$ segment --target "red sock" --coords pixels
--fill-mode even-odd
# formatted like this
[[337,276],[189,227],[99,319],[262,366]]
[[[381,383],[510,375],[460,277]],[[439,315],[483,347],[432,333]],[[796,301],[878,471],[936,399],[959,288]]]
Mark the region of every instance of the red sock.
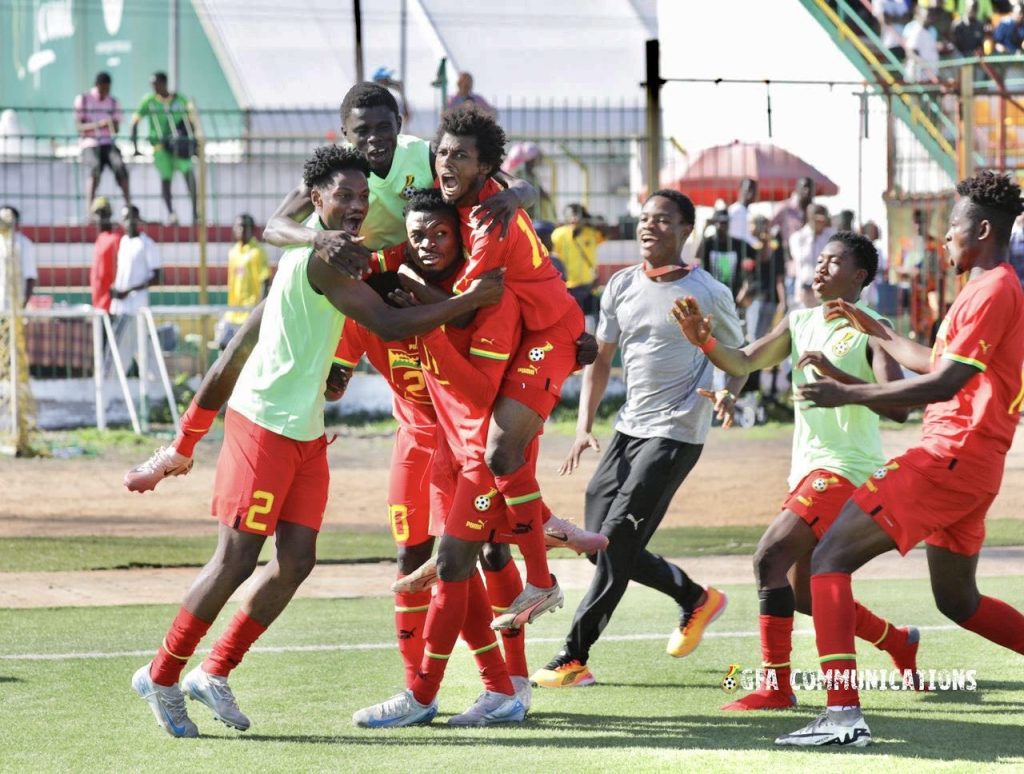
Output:
[[553,515],[549,507],[542,501],[541,512],[541,516],[542,524],[546,524],[550,520]]
[[429,704],[437,695],[449,659],[466,617],[469,592],[469,581],[450,581],[439,580],[436,593],[431,601],[424,629],[425,648],[421,665],[411,688],[415,699],[422,704]]
[[[522,577],[514,561],[509,561],[500,571],[484,571],[484,575],[491,608],[494,616],[502,614],[523,589]],[[525,627],[513,630],[507,629],[502,630],[503,649],[509,673],[514,676],[529,676],[525,652]]]
[[150,677],[157,684],[167,686],[177,683],[188,660],[193,655],[198,644],[210,628],[211,623],[199,619],[186,609],[180,608],[157,653],[150,666]]
[[778,685],[776,691],[788,694],[792,693],[791,680],[791,660],[793,621],[792,616],[777,616],[762,614],[759,618],[763,668],[774,669]]
[[850,573],[825,573],[811,576],[812,609],[821,668],[826,677],[828,706],[850,706],[859,705],[859,697],[856,685],[855,627],[854,623],[855,611]]
[[239,610],[232,619],[227,629],[214,645],[213,649],[202,665],[203,670],[209,674],[226,677],[230,674],[231,670],[238,666],[253,643],[266,631],[267,627],[251,618],[244,611]]
[[1024,614],[1002,601],[991,597],[981,596],[979,606],[973,615],[958,625],[1004,647],[1024,655]]
[[896,629],[889,622],[876,615],[858,602],[854,601],[855,613],[855,636],[868,642],[880,650],[887,650],[886,646],[894,642],[894,638],[888,636]]
[[490,627],[492,616],[490,601],[481,576],[477,571],[469,581],[469,590],[466,616],[462,628],[462,636],[473,654],[486,690],[509,695],[514,693],[507,665],[498,644],[495,632]]
[[535,475],[535,465],[528,461],[511,475],[495,477],[496,486],[503,496],[509,511],[509,521],[517,535],[517,541],[523,556],[527,573],[527,582],[538,588],[550,588],[553,582],[548,567],[543,525],[543,514],[545,507],[541,498],[540,488]]
[[421,592],[395,594],[395,623],[398,646],[405,667],[406,686],[411,687],[423,657],[424,645],[423,631],[432,594],[429,589]]

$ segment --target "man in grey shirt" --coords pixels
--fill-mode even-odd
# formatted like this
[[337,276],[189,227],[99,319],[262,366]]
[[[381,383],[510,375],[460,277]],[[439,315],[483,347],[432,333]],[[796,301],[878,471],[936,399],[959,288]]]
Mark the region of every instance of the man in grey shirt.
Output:
[[725,609],[725,596],[709,586],[706,590],[691,580],[682,569],[645,549],[662,519],[675,492],[698,459],[715,410],[729,424],[737,392],[746,377],[731,378],[725,390],[710,393],[714,368],[704,354],[682,337],[670,311],[676,298],[692,296],[712,311],[714,336],[732,346],[741,346],[743,338],[731,291],[701,268],[680,264],[681,250],[695,223],[693,202],[679,192],[656,191],[643,206],[637,233],[643,263],[617,272],[608,283],[601,300],[597,360],[584,371],[576,440],[561,474],[574,471],[585,448],[601,449],[591,431],[595,413],[607,386],[613,355],[621,346],[626,385],[626,400],[616,423],[614,437],[587,488],[585,510],[586,529],[605,534],[611,542],[606,550],[587,557],[597,567],[591,585],[575,614],[563,651],[530,679],[541,687],[574,687],[596,682],[587,665],[589,651],[610,619],[631,579],[671,596],[680,607],[680,623],[671,636],[667,650],[672,656],[686,656],[698,645],[705,627]]

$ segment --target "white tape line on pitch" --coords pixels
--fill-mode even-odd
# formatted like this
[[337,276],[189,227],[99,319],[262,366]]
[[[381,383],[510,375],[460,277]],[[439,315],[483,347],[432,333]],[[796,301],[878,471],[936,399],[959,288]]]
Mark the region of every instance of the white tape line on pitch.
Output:
[[[367,651],[396,649],[395,641],[376,643],[359,643],[324,645],[306,645],[253,647],[250,652],[259,653],[342,652],[347,651]],[[88,659],[101,659],[152,656],[153,648],[145,650],[106,652],[88,652],[53,654],[0,654],[0,660],[21,661],[54,661]],[[662,633],[655,634],[612,635],[600,637],[602,642],[620,642],[658,640],[664,639],[666,635]],[[707,638],[726,638],[730,637],[749,638],[761,636],[758,631],[745,631],[743,632],[706,632],[703,636]],[[960,626],[953,625],[917,626],[921,632],[943,632],[961,630]],[[565,638],[539,637],[528,637],[528,643],[561,643]],[[795,636],[812,636],[814,632],[813,628],[793,631]],[[209,651],[201,650],[195,653],[200,655]]]

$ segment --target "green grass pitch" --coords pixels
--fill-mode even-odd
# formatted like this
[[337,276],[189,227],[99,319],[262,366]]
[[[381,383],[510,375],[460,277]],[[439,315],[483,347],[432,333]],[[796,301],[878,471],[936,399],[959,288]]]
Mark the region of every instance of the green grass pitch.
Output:
[[[599,685],[561,691],[535,690],[532,714],[522,726],[463,730],[448,729],[445,719],[467,707],[481,690],[470,655],[461,644],[452,660],[440,697],[441,713],[429,727],[378,731],[356,729],[350,722],[352,711],[388,697],[402,688],[400,660],[394,647],[390,599],[295,601],[230,679],[253,728],[242,735],[215,722],[206,708],[189,701],[190,712],[204,736],[198,740],[173,740],[158,728],[147,705],[130,690],[131,673],[149,658],[175,612],[175,606],[0,610],[0,771],[293,772],[378,771],[513,772],[754,771],[891,771],[899,767],[973,772],[994,767],[1024,771],[1024,659],[951,625],[935,609],[925,580],[854,582],[858,599],[896,623],[922,626],[921,668],[977,670],[977,691],[920,693],[866,692],[862,700],[876,743],[862,751],[798,751],[773,749],[773,737],[802,725],[822,708],[824,693],[799,693],[801,707],[784,713],[722,713],[717,709],[730,698],[719,686],[731,663],[752,669],[759,662],[756,595],[750,585],[725,587],[731,603],[697,651],[682,661],[668,657],[663,650],[676,613],[669,600],[633,586],[589,659]],[[557,652],[581,593],[568,594],[566,609],[544,617],[530,628],[528,654],[535,669]],[[815,657],[809,619],[798,615],[793,667],[814,669]],[[1024,608],[1022,577],[981,580],[982,590]],[[887,668],[887,656],[860,642],[861,668]],[[225,610],[211,632],[218,635],[233,610]]]

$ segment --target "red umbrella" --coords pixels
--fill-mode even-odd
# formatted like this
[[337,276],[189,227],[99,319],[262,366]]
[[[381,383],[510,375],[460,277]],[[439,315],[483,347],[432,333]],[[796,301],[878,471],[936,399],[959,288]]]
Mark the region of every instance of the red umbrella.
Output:
[[799,178],[808,176],[815,181],[815,194],[820,197],[838,194],[839,188],[833,181],[814,167],[794,154],[771,144],[743,143],[736,141],[731,144],[712,147],[699,152],[693,159],[682,176],[664,181],[668,186],[685,194],[697,205],[713,206],[718,198],[729,202],[735,200],[741,179],[749,177],[758,182],[758,201],[776,201],[784,199],[792,193]]

